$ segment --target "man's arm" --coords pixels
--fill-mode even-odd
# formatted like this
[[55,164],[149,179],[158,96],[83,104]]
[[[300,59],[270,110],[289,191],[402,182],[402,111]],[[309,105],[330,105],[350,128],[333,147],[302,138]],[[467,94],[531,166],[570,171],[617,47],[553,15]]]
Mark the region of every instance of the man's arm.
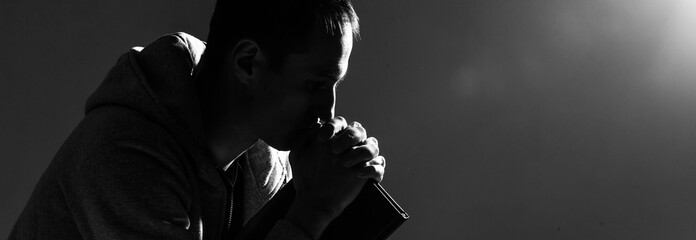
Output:
[[348,125],[343,117],[337,117],[332,119],[319,128],[310,131],[305,134],[290,155],[290,159],[293,171],[293,180],[296,191],[296,197],[284,219],[300,228],[313,239],[318,239],[332,220],[339,216],[344,209],[354,200],[366,182],[370,178],[381,181],[384,173],[385,161],[379,154],[378,141],[374,138],[368,138],[365,130],[357,121]]
[[84,239],[199,239],[200,235],[198,223],[190,221],[187,211],[191,204],[190,189],[182,171],[178,165],[153,148],[130,141],[108,143],[100,148],[85,161],[66,183],[66,196],[71,211],[80,232]]
[[[365,137],[365,132],[359,124],[355,123],[348,126],[342,118],[337,118],[324,125],[322,129],[315,129],[305,134],[302,145],[291,152],[291,156],[293,176],[292,186],[286,186],[282,189],[247,223],[242,231],[237,237],[241,239],[261,239],[264,235],[266,240],[289,239],[301,240],[318,239],[328,226],[358,194],[364,185],[365,181],[370,178],[380,181],[383,175],[385,162],[384,158],[379,156],[369,159],[378,154],[377,143],[375,139]],[[304,189],[304,192],[297,193],[297,187]],[[303,184],[298,186],[297,182],[302,180]],[[355,192],[354,187],[360,188]]]

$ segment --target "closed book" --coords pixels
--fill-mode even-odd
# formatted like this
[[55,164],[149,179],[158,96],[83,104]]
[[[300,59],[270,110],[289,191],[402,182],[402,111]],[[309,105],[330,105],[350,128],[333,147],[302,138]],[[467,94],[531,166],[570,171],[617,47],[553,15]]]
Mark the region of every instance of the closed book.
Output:
[[[346,207],[342,213],[328,225],[321,237],[322,240],[341,240],[345,239],[378,240],[386,239],[409,218],[408,214],[404,211],[384,189],[380,184],[373,181],[368,181],[354,201]],[[290,181],[244,226],[238,235],[238,239],[263,239],[277,221],[283,218],[291,205],[295,195],[294,185]]]

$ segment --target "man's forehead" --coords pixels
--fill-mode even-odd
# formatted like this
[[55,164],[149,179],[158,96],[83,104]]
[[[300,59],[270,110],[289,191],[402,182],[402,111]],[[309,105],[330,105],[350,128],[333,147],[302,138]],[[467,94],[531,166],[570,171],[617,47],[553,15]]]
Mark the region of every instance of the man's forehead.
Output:
[[[303,70],[310,71],[320,76],[336,79],[343,77],[347,69],[349,59],[352,49],[352,32],[345,29],[343,36],[329,36],[326,34],[320,34],[324,36],[314,35],[310,41],[309,45],[310,47],[308,52],[296,54],[291,54],[293,59]],[[345,27],[350,28],[350,26]]]
[[322,53],[324,54],[328,52],[332,54],[338,54],[338,56],[331,56],[336,58],[343,57],[348,57],[352,49],[353,41],[353,34],[351,30],[350,23],[346,23],[343,28],[342,34],[338,35],[331,35],[325,32],[316,30],[310,37],[308,43],[310,47],[310,52],[317,53]]

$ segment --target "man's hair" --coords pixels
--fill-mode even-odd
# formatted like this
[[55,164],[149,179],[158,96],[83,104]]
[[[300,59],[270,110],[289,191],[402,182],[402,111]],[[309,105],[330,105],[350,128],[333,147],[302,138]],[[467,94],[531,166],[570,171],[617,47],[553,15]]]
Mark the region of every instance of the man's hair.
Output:
[[215,58],[212,54],[220,57],[225,51],[229,51],[241,40],[246,38],[254,41],[269,55],[272,67],[277,66],[288,54],[305,52],[308,48],[310,34],[319,26],[328,36],[342,36],[344,24],[351,23],[354,38],[359,38],[359,29],[358,18],[349,0],[218,0],[215,9],[210,25],[206,55]]

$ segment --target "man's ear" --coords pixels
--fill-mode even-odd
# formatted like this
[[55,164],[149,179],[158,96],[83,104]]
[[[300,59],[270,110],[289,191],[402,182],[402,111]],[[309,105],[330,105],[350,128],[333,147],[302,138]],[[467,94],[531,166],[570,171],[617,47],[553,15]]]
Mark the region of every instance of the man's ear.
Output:
[[246,85],[249,85],[257,74],[257,72],[259,61],[263,59],[262,54],[258,45],[255,41],[247,39],[242,39],[237,43],[233,49],[231,57],[233,72],[242,83]]

